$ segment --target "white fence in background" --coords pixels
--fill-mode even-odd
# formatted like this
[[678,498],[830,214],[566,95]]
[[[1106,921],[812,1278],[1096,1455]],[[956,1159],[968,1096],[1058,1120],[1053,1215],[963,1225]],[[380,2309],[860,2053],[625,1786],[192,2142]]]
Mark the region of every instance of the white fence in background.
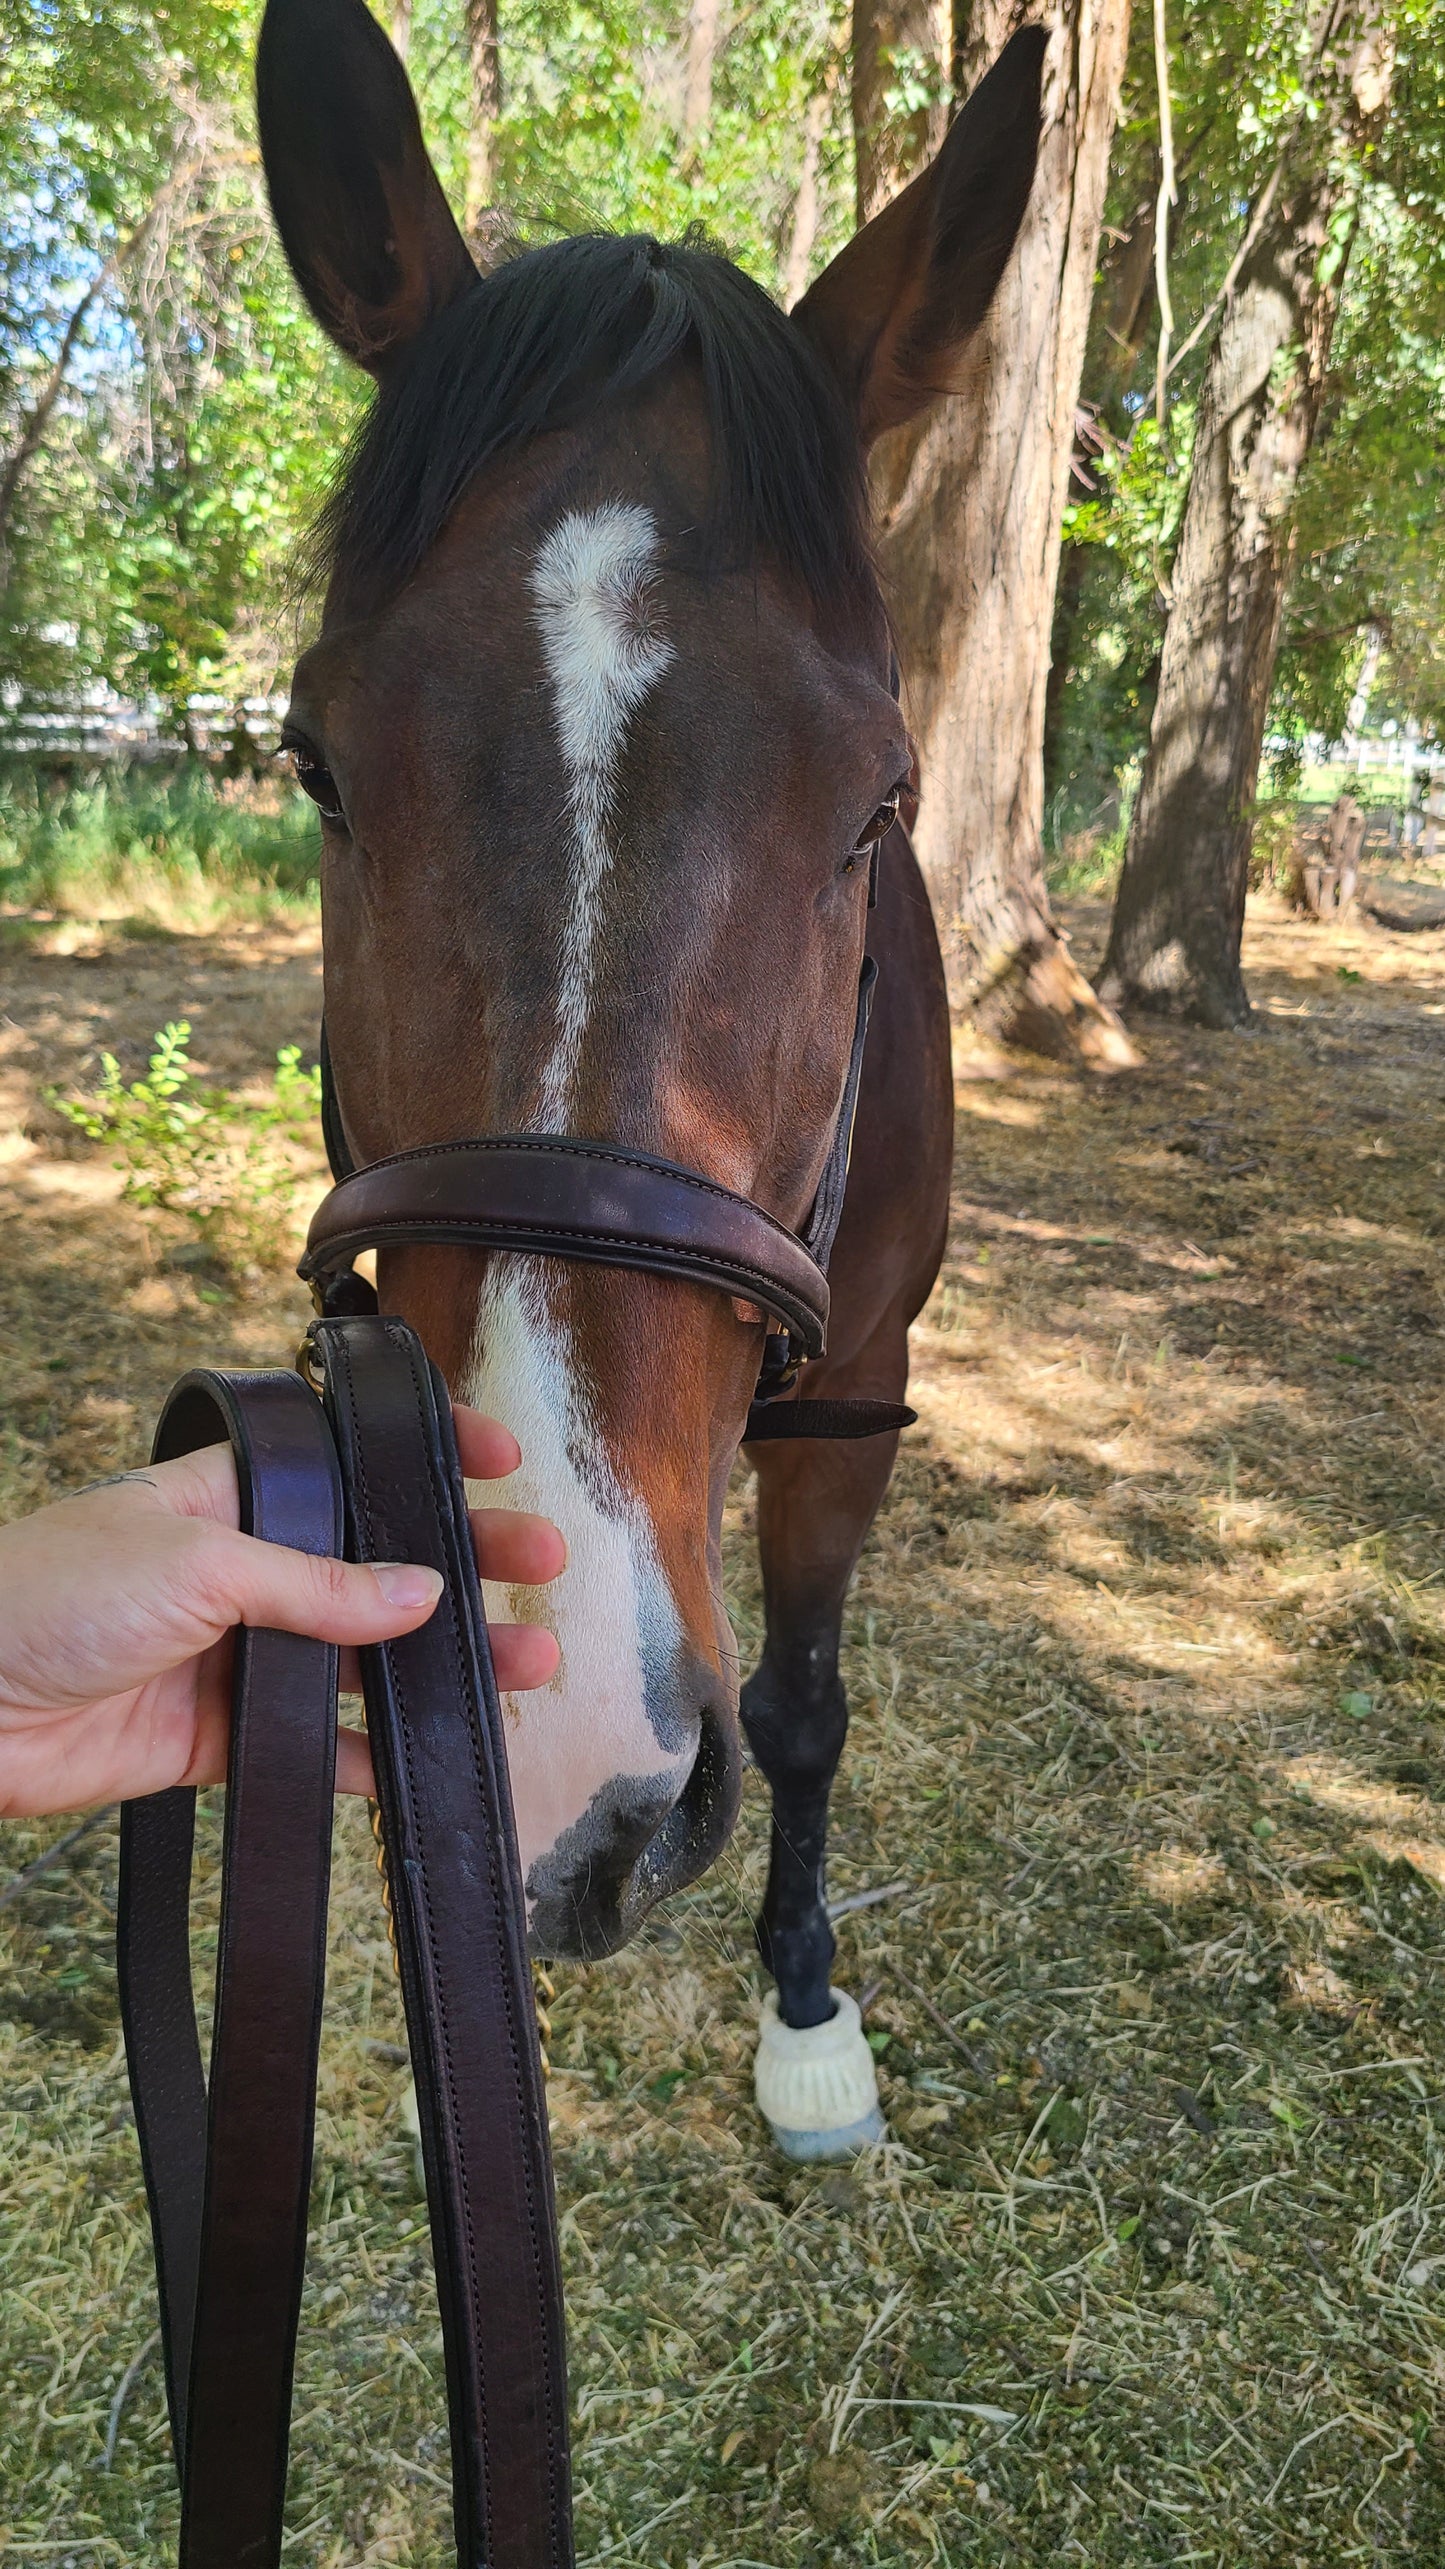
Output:
[[237,752],[265,757],[276,751],[287,699],[283,696],[252,696],[239,700],[218,696],[194,696],[185,707],[186,737],[176,736],[173,711],[156,700],[131,700],[102,685],[95,685],[69,703],[47,705],[21,699],[13,688],[0,689],[0,751],[63,767],[79,763],[166,761],[190,753],[216,760]]

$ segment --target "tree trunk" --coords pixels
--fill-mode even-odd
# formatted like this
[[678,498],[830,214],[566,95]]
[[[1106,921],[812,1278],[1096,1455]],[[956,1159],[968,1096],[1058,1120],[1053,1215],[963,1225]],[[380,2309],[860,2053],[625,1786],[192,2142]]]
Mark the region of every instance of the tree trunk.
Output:
[[818,225],[819,203],[818,180],[821,145],[830,103],[830,87],[821,85],[809,98],[804,116],[803,153],[790,227],[782,281],[782,302],[789,312],[803,295],[809,282]]
[[1066,686],[1071,671],[1074,640],[1081,612],[1090,545],[1069,542],[1062,547],[1051,632],[1051,659],[1046,681],[1043,742],[1044,791],[1046,802],[1058,787],[1058,747]]
[[[899,635],[909,716],[921,759],[922,805],[916,840],[939,918],[953,999],[1000,1039],[1110,1067],[1137,1058],[1114,1014],[1089,990],[1051,916],[1042,863],[1044,713],[1059,544],[1113,127],[1128,37],[1129,0],[1050,0],[1043,17],[1052,30],[1038,175],[1018,247],[975,346],[975,386],[915,428],[881,441],[874,473],[882,559]],[[1009,0],[973,0],[961,67],[968,86],[1002,45],[1015,15]]]
[[1170,587],[1169,612],[1149,743],[1099,988],[1111,1003],[1169,1010],[1215,1028],[1239,1027],[1251,1014],[1240,959],[1258,772],[1292,550],[1291,508],[1319,416],[1336,306],[1347,256],[1331,233],[1348,181],[1348,152],[1373,139],[1386,113],[1391,65],[1376,29],[1373,0],[1334,10],[1329,50],[1316,64],[1315,91],[1324,113],[1298,129],[1263,224],[1224,301],[1199,408],[1189,487]]
[[469,63],[469,84],[465,230],[471,248],[485,256],[488,215],[496,192],[495,144],[502,97],[497,0],[465,0]]
[[[1122,398],[1130,390],[1148,336],[1155,300],[1154,247],[1158,192],[1157,168],[1151,186],[1137,198],[1128,226],[1109,237],[1099,259],[1083,385],[1083,411],[1092,418],[1102,419],[1113,438],[1125,437],[1133,423]],[[1046,690],[1043,757],[1046,811],[1058,787],[1059,743],[1068,682],[1071,677],[1092,544],[1065,541],[1062,545],[1051,634],[1051,658]]]
[[682,129],[682,139],[685,157],[693,159],[710,123],[714,66],[719,42],[720,0],[691,0],[688,25],[688,43]]
[[[852,113],[855,145],[857,219],[860,226],[872,218],[939,149],[950,119],[951,26],[949,0],[859,0],[853,11]],[[920,105],[900,103],[921,93]]]
[[1346,713],[1344,735],[1348,756],[1357,754],[1359,736],[1367,715],[1385,645],[1385,631],[1379,623],[1373,621],[1365,627],[1365,647],[1361,665]]
[[1127,234],[1112,244],[1100,264],[1099,285],[1103,303],[1101,338],[1097,348],[1098,382],[1088,388],[1108,415],[1110,425],[1118,434],[1126,424],[1121,412],[1122,396],[1131,388],[1155,310],[1155,242],[1158,178],[1134,208]]
[[405,62],[409,50],[413,13],[413,0],[392,0],[390,12],[390,33],[393,46],[399,57]]

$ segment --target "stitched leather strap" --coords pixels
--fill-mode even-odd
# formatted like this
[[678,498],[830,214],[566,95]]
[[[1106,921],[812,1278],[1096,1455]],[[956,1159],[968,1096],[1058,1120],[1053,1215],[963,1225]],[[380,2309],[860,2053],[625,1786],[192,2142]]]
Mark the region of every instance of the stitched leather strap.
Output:
[[[842,1211],[867,1036],[878,975],[876,960],[866,954],[860,970],[854,1033],[829,1155],[808,1217],[798,1237],[818,1268],[826,1272]],[[328,1166],[337,1187],[359,1174],[344,1129],[324,1017],[320,1037],[321,1119]],[[669,1163],[630,1153],[653,1171],[662,1170],[692,1180],[696,1174]],[[712,1192],[755,1212],[748,1199],[730,1196],[728,1189],[712,1188]],[[519,1144],[530,1148],[530,1137],[518,1137]],[[336,1271],[328,1250],[327,1271]],[[516,1245],[511,1240],[482,1245]],[[870,873],[870,908],[874,877]],[[308,1240],[308,1260],[314,1242]],[[313,1272],[304,1264],[301,1274]]]
[[563,2313],[544,2097],[501,1724],[447,1395],[413,1332],[395,1319],[318,1321],[309,1333],[343,1470],[352,1558],[431,1562],[447,1582],[437,1612],[415,1633],[362,1654],[368,1721],[388,1858],[393,1914],[418,2100],[447,2371],[457,2552],[462,2569],[572,2569]]
[[850,1440],[880,1434],[897,1433],[916,1422],[917,1414],[911,1407],[865,1398],[795,1398],[767,1404],[756,1403],[749,1409],[743,1443],[813,1439]]
[[841,1217],[877,964],[866,955],[860,971],[854,1034],[827,1161],[804,1229],[795,1235],[750,1200],[693,1170],[622,1145],[526,1134],[427,1145],[355,1168],[345,1137],[324,1025],[321,1042],[323,1135],[335,1184],[312,1220],[299,1275],[316,1283],[347,1269],[360,1250],[400,1240],[508,1249],[679,1276],[757,1301],[796,1334],[800,1352],[811,1358],[823,1353],[829,1304],[826,1268]]
[[641,1152],[561,1137],[523,1135],[426,1146],[368,1164],[332,1189],[314,1215],[298,1272],[309,1282],[348,1267],[361,1249],[401,1242],[512,1250],[675,1276],[754,1301],[783,1321],[809,1356],[823,1351],[829,1302],[827,1279],[804,1243],[750,1201],[692,1171]]
[[[310,1341],[327,1407],[293,1375],[189,1375],[172,1394],[156,1438],[157,1460],[227,1436],[236,1455],[244,1531],[323,1554],[341,1552],[344,1514],[353,1558],[428,1561],[443,1572],[446,1594],[421,1632],[364,1654],[364,1675],[419,2106],[446,2356],[458,2569],[572,2569],[563,2318],[544,2102],[500,1720],[448,1400],[413,1334],[399,1321],[319,1322]],[[181,2569],[279,2569],[293,2357],[304,2260],[323,1970],[336,1725],[336,1653],[324,1645],[259,1630],[237,1635],[215,2024],[207,2088],[192,1997],[188,1916],[195,1795],[181,1790],[125,1806],[118,1939],[122,2012],[155,2244],[172,2425],[182,2488]]]
[[854,1035],[828,1156],[806,1224],[795,1235],[746,1198],[684,1166],[621,1146],[557,1136],[514,1135],[421,1146],[357,1169],[346,1141],[324,1023],[321,1037],[322,1123],[334,1186],[314,1215],[298,1273],[311,1284],[327,1317],[370,1316],[377,1311],[375,1290],[351,1268],[361,1249],[405,1242],[511,1250],[679,1277],[754,1301],[783,1323],[784,1336],[770,1335],[742,1442],[859,1437],[900,1431],[916,1414],[900,1405],[862,1400],[780,1401],[796,1382],[800,1363],[824,1353],[829,1306],[826,1270],[841,1219],[877,966],[867,955],[860,970]]
[[[188,1919],[195,1793],[178,1789],[123,1808],[117,1954],[122,2015],[154,2237],[169,2404],[182,2491],[181,2569],[271,2569],[279,2561],[294,2348],[304,2260],[324,1958],[335,1752],[336,1652],[322,1643],[261,1630],[237,1634],[210,2087],[203,2076],[191,1981]],[[323,1555],[340,1551],[341,1505],[334,1450],[318,1404],[293,1375],[191,1373],[173,1390],[154,1440],[155,1461],[229,1438],[236,1458],[244,1532]]]

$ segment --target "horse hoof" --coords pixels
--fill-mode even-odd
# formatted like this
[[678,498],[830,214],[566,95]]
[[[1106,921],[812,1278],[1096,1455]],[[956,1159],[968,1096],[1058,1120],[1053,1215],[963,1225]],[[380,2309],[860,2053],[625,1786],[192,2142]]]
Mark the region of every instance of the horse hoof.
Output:
[[879,2106],[874,2058],[862,2030],[859,2008],[851,1995],[832,1989],[835,2011],[829,2020],[809,2028],[791,2028],[781,2020],[775,1992],[764,1998],[754,2076],[757,2103],[783,2156],[798,2162],[844,2160],[885,2138],[886,2126]]

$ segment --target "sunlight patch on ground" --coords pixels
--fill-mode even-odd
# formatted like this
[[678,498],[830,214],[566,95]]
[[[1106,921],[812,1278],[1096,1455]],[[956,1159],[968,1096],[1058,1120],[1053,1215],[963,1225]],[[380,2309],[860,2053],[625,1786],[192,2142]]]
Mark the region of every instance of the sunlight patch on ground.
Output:
[[1021,1130],[1037,1130],[1048,1110],[1045,1103],[1024,1098],[1005,1090],[986,1092],[965,1084],[956,1091],[955,1102],[957,1112],[979,1120]]
[[1168,1844],[1140,1857],[1137,1874],[1142,1888],[1151,1897],[1176,1907],[1209,1899],[1222,1889],[1226,1881],[1226,1869],[1219,1855]]
[[1344,1762],[1312,1757],[1275,1770],[1280,1781],[1316,1802],[1363,1825],[1398,1828],[1420,1820],[1427,1808],[1421,1797],[1362,1776]]
[[1284,1975],[1286,2002],[1298,2007],[1348,2019],[1358,2013],[1360,2001],[1348,1984],[1332,1966],[1320,1958],[1289,1966]]

